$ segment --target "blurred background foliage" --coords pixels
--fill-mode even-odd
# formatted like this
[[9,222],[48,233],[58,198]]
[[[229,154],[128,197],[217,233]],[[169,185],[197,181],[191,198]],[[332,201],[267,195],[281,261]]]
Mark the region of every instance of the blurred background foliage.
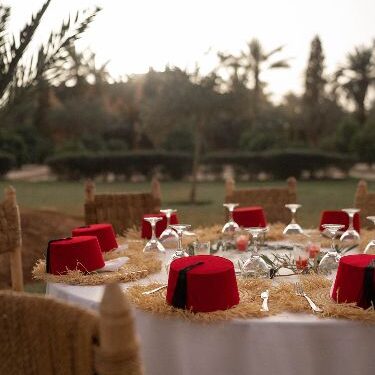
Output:
[[[48,163],[61,178],[76,178],[111,173],[127,179],[133,172],[143,172],[149,176],[157,170],[169,171],[167,177],[182,178],[188,174],[192,177],[191,201],[195,199],[195,185],[199,167],[203,164],[216,171],[219,165],[232,164],[252,176],[264,170],[277,179],[293,172],[300,177],[304,165],[312,179],[320,163],[345,170],[356,161],[375,162],[375,102],[370,101],[369,92],[375,81],[375,45],[359,46],[348,52],[347,57],[332,76],[326,74],[324,64],[324,49],[318,35],[312,40],[304,77],[303,94],[287,93],[278,105],[270,100],[262,74],[269,69],[278,69],[281,76],[291,63],[283,54],[283,46],[265,52],[260,40],[252,38],[237,56],[218,52],[218,65],[209,74],[200,74],[199,65],[193,73],[169,65],[162,71],[149,70],[146,74],[128,76],[125,80],[115,81],[106,70],[106,64],[98,65],[92,51],[76,51],[75,42],[90,24],[99,10],[79,12],[63,23],[59,31],[52,34],[33,59],[24,59],[24,53],[49,4],[48,0],[15,39],[6,32],[10,9],[0,5],[0,129],[1,173],[5,173],[10,166],[28,163]],[[291,163],[302,167],[288,168]]]

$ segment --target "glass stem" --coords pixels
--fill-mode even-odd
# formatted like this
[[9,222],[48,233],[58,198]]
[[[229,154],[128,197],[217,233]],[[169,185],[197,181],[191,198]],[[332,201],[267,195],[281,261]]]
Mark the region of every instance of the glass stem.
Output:
[[331,248],[332,252],[336,253],[335,242],[335,235],[332,236],[331,244]]
[[170,223],[171,214],[169,213],[166,214],[167,222],[167,229],[169,227]]
[[182,238],[183,232],[178,232],[178,246],[176,252],[179,256],[180,255],[183,253],[182,242]]
[[231,222],[235,221],[233,219],[233,208],[230,208],[229,211],[229,218]]
[[354,229],[353,224],[353,218],[354,214],[352,213],[350,213],[349,216],[349,225],[348,230],[352,230]]
[[156,234],[155,232],[156,224],[153,220],[151,223],[151,227],[152,231],[151,241],[156,241]]
[[256,257],[258,256],[258,234],[254,235],[253,234],[254,245],[253,256]]

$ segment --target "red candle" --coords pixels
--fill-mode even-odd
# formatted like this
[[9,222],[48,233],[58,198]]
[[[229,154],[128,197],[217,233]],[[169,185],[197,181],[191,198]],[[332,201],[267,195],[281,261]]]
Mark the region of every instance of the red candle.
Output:
[[308,247],[309,258],[314,259],[316,258],[320,251],[320,246],[316,244],[309,244]]
[[296,268],[300,270],[307,268],[308,262],[309,261],[305,258],[303,258],[299,256],[296,260],[295,263],[296,261]]
[[246,251],[246,250],[248,246],[249,241],[248,236],[244,235],[239,235],[236,240],[236,247],[238,251]]

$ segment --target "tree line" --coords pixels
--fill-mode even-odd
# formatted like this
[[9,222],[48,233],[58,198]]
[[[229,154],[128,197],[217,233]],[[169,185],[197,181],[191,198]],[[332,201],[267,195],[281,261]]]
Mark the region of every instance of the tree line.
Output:
[[323,44],[318,35],[311,42],[310,53],[304,73],[304,88],[301,96],[291,92],[286,94],[280,104],[273,103],[267,93],[264,72],[269,69],[277,69],[280,76],[290,67],[290,61],[284,57],[282,45],[267,52],[258,39],[251,39],[238,54],[218,53],[218,64],[209,74],[202,74],[198,67],[192,72],[167,65],[163,71],[149,70],[147,74],[129,76],[121,80],[116,80],[108,74],[107,64],[98,65],[92,51],[76,51],[75,42],[85,31],[99,10],[79,12],[62,23],[61,29],[51,35],[32,60],[25,60],[24,54],[50,2],[46,2],[15,39],[6,32],[10,11],[9,7],[0,6],[0,150],[15,155],[18,164],[42,162],[49,156],[69,152],[102,152],[142,150],[147,149],[190,152],[193,156],[192,175],[196,176],[202,155],[211,152],[255,152],[288,148],[307,148],[351,154],[359,159],[370,163],[374,161],[375,137],[375,106],[369,95],[375,82],[375,43],[355,47],[332,75],[326,74]]

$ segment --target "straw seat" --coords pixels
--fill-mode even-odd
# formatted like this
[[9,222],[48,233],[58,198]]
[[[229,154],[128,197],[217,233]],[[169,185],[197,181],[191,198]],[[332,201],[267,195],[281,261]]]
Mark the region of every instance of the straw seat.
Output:
[[375,192],[369,192],[367,182],[364,180],[360,180],[358,183],[357,188],[354,199],[354,207],[360,209],[359,216],[360,214],[361,227],[373,229],[373,223],[365,218],[368,216],[375,216]]
[[28,375],[121,375],[129,374],[140,375],[142,371],[129,303],[119,286],[115,284],[109,284],[106,288],[101,304],[99,314],[46,297],[23,293],[6,291],[0,292],[0,336],[2,340],[0,347],[0,374],[15,375],[23,374]]
[[132,192],[116,193],[95,193],[95,184],[91,181],[87,181],[85,185],[85,202],[84,206],[85,220],[86,224],[108,223],[112,224],[116,233],[120,235],[125,231],[133,227],[140,227],[143,215],[148,214],[159,213],[161,206],[161,201],[160,184],[155,177],[151,183],[151,192],[145,193]]
[[287,180],[287,186],[283,187],[272,187],[243,189],[236,189],[234,179],[227,179],[225,189],[225,203],[238,203],[240,207],[257,206],[261,206],[265,211],[267,222],[272,223],[281,222],[286,224],[290,222],[291,216],[290,211],[285,208],[285,204],[296,203],[297,199],[297,180],[293,177],[289,177]]
[[5,189],[5,196],[3,202],[0,203],[0,255],[3,261],[5,255],[6,257],[9,253],[11,277],[11,283],[13,291],[23,291],[23,276],[21,252],[22,242],[20,217],[19,208],[16,199],[16,193],[13,187],[10,186]]

